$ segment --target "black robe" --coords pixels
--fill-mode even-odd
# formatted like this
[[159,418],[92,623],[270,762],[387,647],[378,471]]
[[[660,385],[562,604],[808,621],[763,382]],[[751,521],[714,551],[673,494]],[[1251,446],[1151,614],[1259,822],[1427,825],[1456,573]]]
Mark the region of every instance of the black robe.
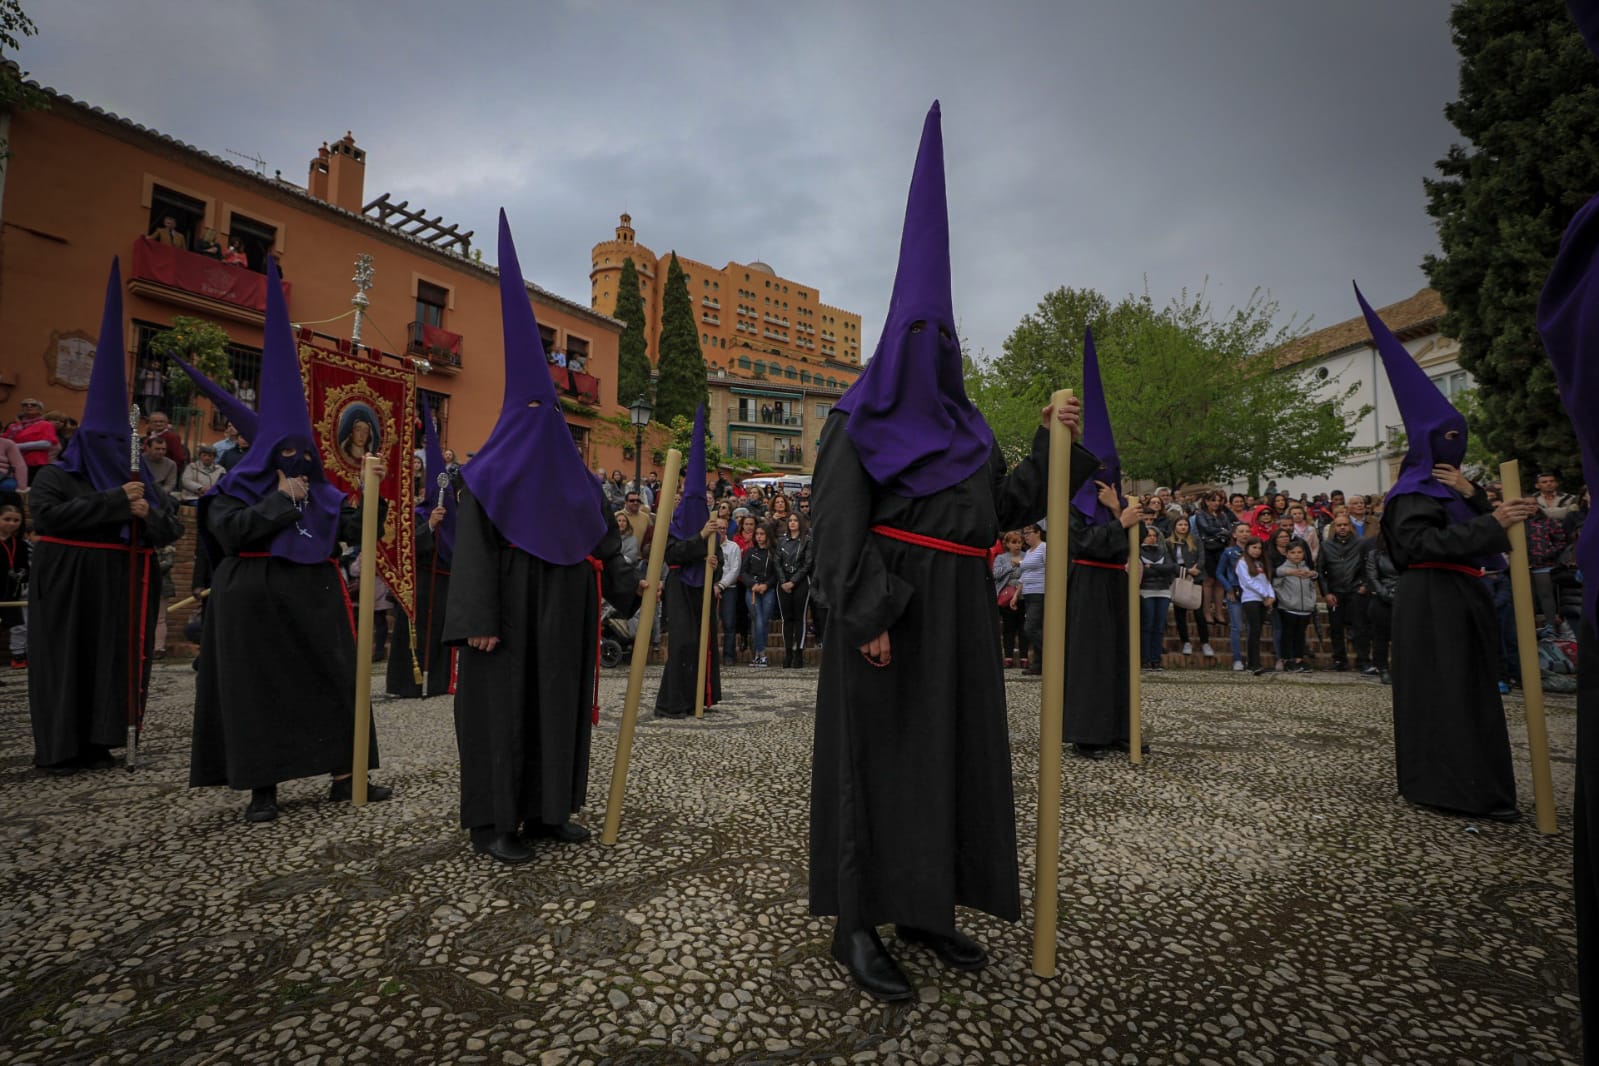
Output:
[[[1011,767],[996,600],[986,552],[973,557],[919,546],[870,532],[878,524],[986,550],[1000,533],[1040,518],[1046,503],[1047,433],[1036,434],[1031,455],[1008,474],[997,446],[986,466],[957,485],[923,498],[906,498],[883,489],[867,474],[846,431],[847,416],[838,411],[823,426],[813,489],[815,579],[831,607],[821,665],[812,771],[809,903],[813,915],[838,915],[840,928],[855,929],[893,922],[947,934],[954,932],[955,906],[973,907],[1010,921],[1019,916],[1019,889]],[[887,631],[893,660],[887,668],[870,665],[858,648]],[[1096,470],[1099,461],[1076,447],[1070,475],[1074,490]]]
[[1599,859],[1599,640],[1592,620],[1584,620],[1579,630],[1576,769],[1576,787],[1574,803],[1574,879],[1579,985],[1585,1063],[1599,1062],[1599,869],[1595,869]]
[[[35,532],[29,593],[29,697],[35,747],[35,764],[41,767],[68,763],[94,753],[90,749],[125,746],[128,718],[130,594],[143,604],[143,647],[140,692],[147,692],[161,583],[153,553],[140,554],[135,578],[124,536],[130,516],[129,501],[121,487],[95,492],[87,480],[53,465],[36,468],[28,497]],[[150,549],[172,543],[182,534],[182,527],[169,501],[152,499],[149,515],[141,523],[141,543]],[[87,548],[49,542],[48,537],[107,546]]]
[[1516,805],[1516,791],[1507,726],[1498,686],[1501,658],[1498,624],[1488,584],[1483,579],[1448,570],[1413,568],[1419,562],[1442,562],[1473,566],[1478,558],[1509,550],[1507,533],[1492,516],[1482,490],[1466,500],[1479,515],[1468,522],[1451,522],[1441,500],[1419,494],[1404,494],[1389,500],[1381,523],[1393,561],[1401,569],[1392,615],[1391,672],[1398,789],[1406,801],[1479,816]]
[[[201,519],[223,557],[215,561],[202,631],[202,653],[197,676],[189,786],[225,786],[241,790],[274,785],[295,778],[348,772],[352,768],[354,735],[355,629],[351,600],[336,560],[307,565],[275,557],[241,557],[241,553],[268,551],[273,535],[295,523],[300,512],[285,495],[274,491],[253,506],[227,494],[207,497]],[[341,513],[339,539],[359,542],[361,513],[346,506]],[[369,768],[379,766],[374,727],[370,740]]]
[[[666,623],[667,658],[655,706],[656,716],[693,715],[696,699],[695,687],[698,679],[698,645],[704,586],[690,586],[680,581],[677,567],[705,561],[707,552],[706,538],[697,536],[687,539],[669,538],[665,554],[665,564],[671,568],[664,582],[663,600]],[[717,638],[718,614],[713,591],[712,610],[707,648],[706,695],[705,705],[708,709],[721,701],[720,658]],[[722,571],[722,553],[717,551],[714,571],[704,579],[709,582],[718,581]],[[736,586],[722,595],[743,595],[743,588]]]
[[[416,611],[421,621],[416,644],[414,665],[425,672],[426,696],[448,693],[451,680],[452,649],[443,646],[443,631],[451,577],[451,560],[438,554],[437,540],[425,522],[419,522],[416,534]],[[416,682],[413,667],[410,619],[397,603],[391,610],[391,637],[386,679],[386,692],[392,696],[414,698],[424,696],[423,687]]]
[[[460,646],[454,714],[461,769],[461,826],[509,833],[530,822],[559,825],[585,804],[590,752],[599,612],[595,569],[586,561],[564,566],[550,564],[509,544],[468,489],[459,496],[450,592],[443,633],[446,646]],[[591,554],[602,562],[605,598],[625,614],[632,612],[641,575],[623,557],[615,520],[607,513],[604,535]],[[478,636],[498,636],[501,642],[491,653],[472,649],[464,642]]]
[[1063,741],[1097,748],[1130,740],[1130,673],[1128,573],[1081,564],[1082,559],[1125,566],[1128,560],[1128,532],[1117,520],[1090,526],[1074,506],[1071,513],[1067,610],[1068,618]]

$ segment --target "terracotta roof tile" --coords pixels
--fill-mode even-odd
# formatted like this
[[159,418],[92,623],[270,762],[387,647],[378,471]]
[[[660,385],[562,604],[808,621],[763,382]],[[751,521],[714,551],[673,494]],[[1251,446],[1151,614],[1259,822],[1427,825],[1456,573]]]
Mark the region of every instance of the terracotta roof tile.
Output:
[[[1347,349],[1370,345],[1371,338],[1363,316],[1355,317],[1306,335],[1280,349],[1275,360],[1276,368],[1281,369],[1318,359]],[[1405,300],[1377,309],[1378,316],[1401,339],[1434,329],[1446,309],[1439,293],[1431,288],[1424,288]]]

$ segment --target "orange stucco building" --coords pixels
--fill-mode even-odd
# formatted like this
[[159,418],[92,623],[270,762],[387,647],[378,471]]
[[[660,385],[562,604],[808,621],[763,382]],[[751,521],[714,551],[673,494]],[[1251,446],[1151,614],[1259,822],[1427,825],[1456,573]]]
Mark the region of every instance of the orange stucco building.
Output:
[[[729,262],[720,268],[678,255],[696,312],[709,389],[708,423],[727,456],[753,460],[780,470],[811,470],[821,424],[833,401],[858,378],[862,366],[860,315],[821,302],[816,287],[782,277],[764,262]],[[637,241],[630,215],[622,214],[613,239],[594,245],[591,256],[591,308],[607,315],[614,314],[623,262],[631,258],[638,275],[646,316],[646,343],[652,363],[656,360],[664,291],[671,254],[659,255]]]
[[[256,387],[263,315],[251,298],[267,255],[277,256],[287,283],[292,321],[337,340],[350,338],[355,258],[368,253],[375,269],[361,338],[384,364],[412,368],[419,388],[440,410],[445,445],[465,455],[483,442],[499,414],[504,382],[497,270],[477,259],[472,234],[367,190],[368,157],[350,135],[320,149],[309,164],[305,186],[255,172],[47,89],[49,109],[13,113],[5,119],[10,152],[0,188],[0,416],[10,420],[21,397],[34,396],[74,417],[80,414],[98,328],[107,267],[113,255],[121,256],[125,283],[125,352],[136,391],[147,338],[180,315],[209,319],[227,330],[235,379],[242,390]],[[561,406],[589,465],[621,466],[625,434],[606,420],[626,413],[615,397],[619,323],[592,308],[529,284],[529,293],[548,348],[585,375],[556,373],[567,389]],[[210,230],[225,250],[235,240],[246,263],[232,266],[193,251]],[[171,216],[188,249],[144,239]],[[192,438],[217,436],[214,421],[199,415],[180,428]],[[522,240],[536,240],[536,220],[526,220]]]

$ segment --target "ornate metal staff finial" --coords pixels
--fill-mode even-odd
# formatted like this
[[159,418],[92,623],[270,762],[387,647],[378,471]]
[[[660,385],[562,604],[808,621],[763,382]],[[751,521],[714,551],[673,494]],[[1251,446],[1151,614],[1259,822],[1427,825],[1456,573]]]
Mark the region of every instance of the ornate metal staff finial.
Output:
[[442,472],[436,476],[436,483],[439,489],[438,503],[437,506],[442,509],[445,505],[445,493],[450,482],[450,476],[446,473]]
[[141,443],[139,437],[138,426],[141,415],[141,408],[137,403],[130,405],[129,416],[130,438],[130,471],[136,478],[140,472]]
[[356,285],[356,292],[352,299],[352,304],[355,308],[354,322],[351,337],[352,343],[359,346],[362,342],[362,330],[364,314],[370,303],[367,293],[372,286],[372,279],[375,272],[372,255],[365,253],[357,255],[355,273],[351,280]]

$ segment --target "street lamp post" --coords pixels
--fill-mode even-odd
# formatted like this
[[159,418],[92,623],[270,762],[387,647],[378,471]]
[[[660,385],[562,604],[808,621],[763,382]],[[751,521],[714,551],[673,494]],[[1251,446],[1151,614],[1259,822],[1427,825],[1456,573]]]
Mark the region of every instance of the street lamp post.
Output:
[[642,446],[644,428],[649,424],[653,408],[646,395],[640,395],[630,406],[629,410],[631,422],[635,428],[635,477],[633,482],[635,491],[641,490]]

